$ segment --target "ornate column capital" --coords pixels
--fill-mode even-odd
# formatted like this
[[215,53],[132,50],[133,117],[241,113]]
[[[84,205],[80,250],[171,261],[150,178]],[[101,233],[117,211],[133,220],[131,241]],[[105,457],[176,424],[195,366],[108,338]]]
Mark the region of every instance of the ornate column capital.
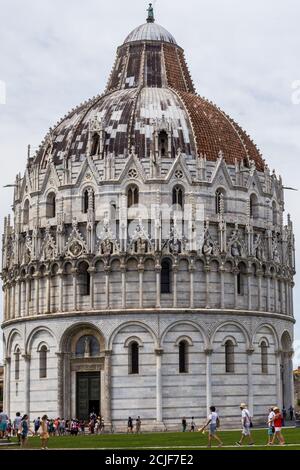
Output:
[[164,350],[161,348],[156,348],[155,351],[155,355],[158,356],[162,356],[164,354]]
[[281,356],[283,352],[282,349],[279,349],[275,351],[275,356],[277,357]]
[[21,356],[23,357],[21,358],[23,358],[25,362],[29,362],[31,359],[31,355],[29,354],[25,354]]
[[94,267],[90,267],[88,270],[88,272],[92,275],[96,272],[96,268]]
[[246,352],[248,356],[252,356],[255,351],[256,350],[252,347],[249,347],[246,351]]
[[12,363],[11,362],[11,357],[9,356],[5,358],[4,361],[4,365]]
[[104,351],[105,357],[111,357],[113,353],[113,351],[111,350],[106,350]]
[[213,349],[211,348],[208,348],[204,349],[204,352],[206,356],[211,356],[213,353]]

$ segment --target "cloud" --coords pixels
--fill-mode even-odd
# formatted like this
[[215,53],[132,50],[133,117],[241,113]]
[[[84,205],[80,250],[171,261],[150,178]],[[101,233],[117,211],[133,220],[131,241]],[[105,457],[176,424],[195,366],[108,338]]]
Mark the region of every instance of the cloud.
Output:
[[[249,132],[262,151],[271,168],[275,168],[288,186],[299,186],[300,154],[300,105],[292,104],[293,82],[300,79],[300,64],[299,60],[300,40],[299,27],[300,5],[298,0],[253,0],[247,3],[236,0],[190,0],[184,3],[179,0],[156,0],[156,20],[168,29],[184,49],[193,78],[199,93],[214,101]],[[40,2],[33,0],[1,1],[0,55],[0,80],[6,83],[7,105],[0,104],[0,155],[2,167],[0,174],[0,188],[5,184],[13,182],[16,173],[24,170],[28,143],[36,148],[49,128],[70,109],[82,101],[104,90],[114,59],[116,47],[120,45],[131,29],[145,21],[147,1],[136,0],[107,2],[103,0],[44,0]],[[300,240],[300,209],[298,193],[286,193],[286,211],[291,213],[295,223],[296,238]],[[12,202],[11,191],[0,189],[1,206],[0,227],[2,232],[4,216]],[[295,291],[295,313],[300,303],[300,290]],[[300,341],[300,325],[296,329],[296,337]],[[297,267],[300,261],[300,248],[297,253]]]

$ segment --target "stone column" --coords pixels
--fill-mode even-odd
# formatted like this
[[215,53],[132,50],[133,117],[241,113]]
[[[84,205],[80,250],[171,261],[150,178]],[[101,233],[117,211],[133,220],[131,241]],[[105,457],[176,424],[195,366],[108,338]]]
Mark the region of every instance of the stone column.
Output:
[[221,309],[224,309],[225,307],[225,269],[223,265],[221,265],[220,268],[220,273],[221,291]]
[[39,311],[39,281],[40,277],[39,273],[35,273],[34,275],[35,281],[35,312],[37,316],[40,312]]
[[173,264],[172,271],[173,269],[173,308],[176,308],[177,306],[177,282],[178,266],[177,264]]
[[11,317],[14,319],[16,316],[16,283],[17,282],[13,281],[12,286],[12,291],[11,308]]
[[156,358],[156,420],[159,424],[163,422],[163,416],[162,395],[162,361],[163,349],[157,349],[155,350]]
[[64,353],[56,353],[57,359],[57,409],[58,415],[60,418],[64,417],[64,405],[63,401],[64,391]]
[[286,304],[285,312],[288,316],[290,312],[289,311],[289,287],[288,282],[286,279],[285,286],[285,306]]
[[204,350],[206,357],[206,399],[207,417],[210,412],[210,406],[212,406],[212,374],[211,359],[213,351],[212,349],[206,349]]
[[10,393],[11,373],[11,359],[10,357],[6,357],[4,364],[4,388],[3,393],[4,391],[4,413],[5,411],[9,417],[10,415]]
[[94,281],[96,268],[92,267],[87,271],[90,273],[90,309],[93,310],[94,310],[95,306],[95,294]]
[[248,272],[247,274],[248,282],[248,310],[252,310],[252,282],[251,284],[252,276],[252,272]]
[[271,281],[270,275],[267,275],[267,310],[269,313],[270,309],[270,289],[271,291],[270,287]]
[[190,274],[190,308],[193,309],[194,307],[194,271],[195,271],[194,267],[190,266],[189,270]]
[[25,364],[25,369],[24,386],[25,394],[24,392],[25,397],[25,401],[24,405],[25,409],[25,413],[30,417],[30,364],[31,356],[28,354],[26,354],[22,356],[24,360]]
[[76,268],[72,268],[71,272],[73,276],[73,310],[76,311],[77,309],[78,302],[77,287],[77,270]]
[[26,287],[25,310],[25,315],[26,317],[29,316],[29,303],[30,295],[29,291],[30,289],[30,285],[29,276],[26,276]]
[[251,416],[253,416],[254,409],[253,392],[253,373],[252,369],[253,359],[254,348],[250,348],[245,352],[247,352],[248,360],[248,408]]
[[18,314],[18,318],[22,317],[21,316],[21,310],[22,302],[21,298],[22,292],[22,283],[20,279],[18,279],[18,309],[17,307]]
[[51,276],[50,272],[47,272],[46,275],[46,313],[51,313]]
[[282,368],[281,363],[282,351],[278,349],[275,353],[276,357],[276,389],[277,401],[277,405],[280,409],[281,410],[283,405],[282,386]]
[[111,429],[112,425],[112,420],[111,397],[111,386],[112,364],[112,350],[105,350],[104,377],[104,420],[106,425]]
[[160,308],[161,306],[161,265],[157,262],[155,267],[156,275],[156,308]]
[[237,287],[238,281],[238,273],[235,269],[233,272],[234,276],[234,308],[237,309],[238,307],[238,291]]
[[121,277],[122,285],[121,287],[122,291],[121,296],[122,294],[122,308],[125,309],[126,307],[126,266],[123,262],[120,267],[121,271]]
[[206,283],[206,308],[209,309],[210,307],[210,294],[209,296],[210,288],[210,269],[209,265],[205,265],[204,269],[205,273]]
[[139,308],[143,309],[143,285],[144,269],[143,265],[139,264],[138,266],[139,280]]
[[282,278],[280,283],[281,295],[281,308],[280,313],[284,314],[285,313],[284,302],[284,282]]
[[105,290],[106,306],[105,308],[109,309],[110,305],[110,299],[109,284],[109,280],[110,268],[111,267],[107,266],[104,268],[105,276]]
[[274,285],[274,294],[275,298],[274,300],[275,312],[278,313],[279,313],[279,302],[278,298],[279,294],[278,289],[278,280],[274,275],[273,279]]
[[58,272],[59,278],[59,311],[62,312],[64,311],[64,274],[62,269],[61,268]]

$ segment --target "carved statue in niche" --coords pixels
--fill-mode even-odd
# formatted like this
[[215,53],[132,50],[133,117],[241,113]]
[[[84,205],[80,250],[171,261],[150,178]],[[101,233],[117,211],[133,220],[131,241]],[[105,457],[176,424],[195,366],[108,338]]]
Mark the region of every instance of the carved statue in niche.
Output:
[[137,253],[140,254],[145,254],[147,250],[147,244],[145,240],[143,238],[139,237],[137,241]]
[[240,257],[241,255],[241,251],[239,243],[236,241],[232,243],[231,248],[231,255],[234,257]]
[[233,257],[240,257],[245,255],[245,246],[243,241],[241,240],[239,230],[237,224],[235,228],[232,232],[232,234],[228,244],[228,251],[231,255]]
[[276,236],[274,236],[272,243],[272,249],[273,261],[276,263],[281,263],[280,253],[279,252],[278,245],[278,241]]
[[254,238],[253,253],[254,256],[259,260],[263,260],[264,257],[263,252],[262,241],[261,236],[260,234],[256,234]]
[[85,344],[84,357],[90,357],[90,339],[87,335],[85,338]]

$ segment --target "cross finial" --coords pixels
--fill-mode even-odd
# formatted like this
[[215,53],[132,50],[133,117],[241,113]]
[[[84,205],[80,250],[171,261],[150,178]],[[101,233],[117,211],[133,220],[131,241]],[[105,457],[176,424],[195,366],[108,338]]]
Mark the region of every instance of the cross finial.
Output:
[[152,4],[153,3],[149,3],[149,7],[147,11],[148,13],[147,22],[150,23],[154,23],[155,21],[154,14],[154,10]]

